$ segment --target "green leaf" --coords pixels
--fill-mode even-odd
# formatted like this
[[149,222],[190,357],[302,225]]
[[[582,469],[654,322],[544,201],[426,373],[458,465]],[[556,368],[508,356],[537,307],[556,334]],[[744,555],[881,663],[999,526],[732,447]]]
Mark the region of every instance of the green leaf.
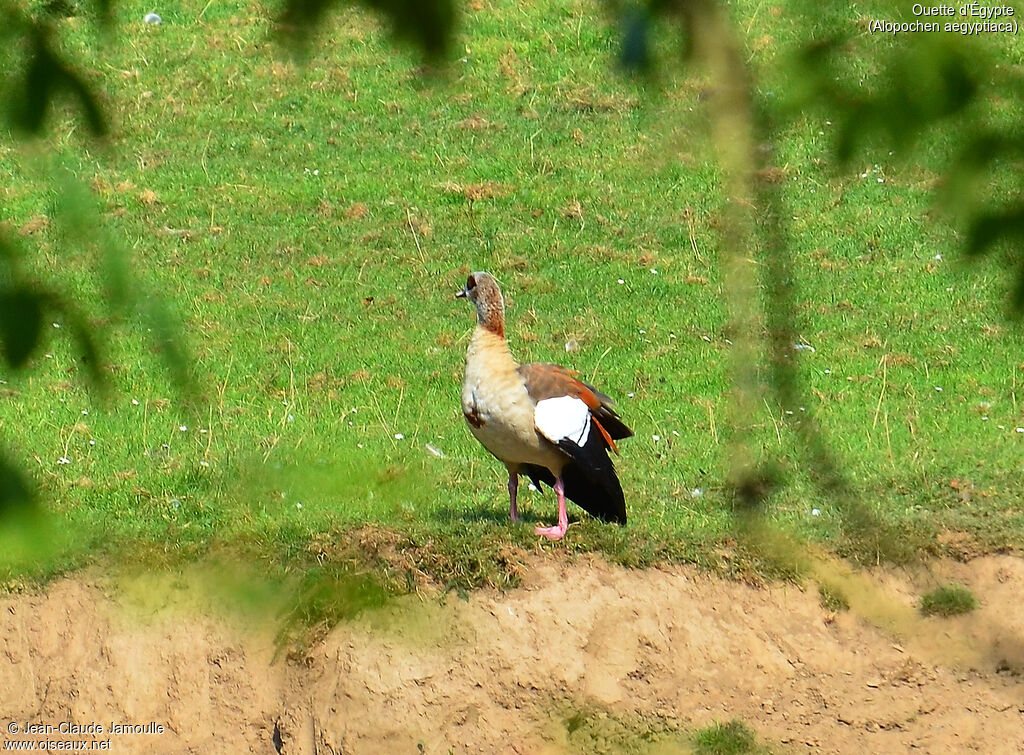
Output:
[[23,513],[33,508],[34,504],[34,498],[31,488],[24,480],[21,474],[4,456],[0,454],[0,524],[13,515]]
[[986,252],[997,243],[1013,237],[1024,239],[1024,205],[1019,205],[1009,210],[985,214],[980,214],[972,220],[967,240],[966,249],[967,253],[972,256],[977,256]]
[[23,98],[19,120],[19,125],[26,131],[37,134],[42,129],[59,76],[59,67],[46,42],[42,32],[37,26],[31,35],[32,55],[25,74]]
[[636,72],[643,72],[649,69],[651,64],[650,37],[651,18],[647,8],[640,6],[633,6],[624,10],[622,20],[622,35],[620,57],[620,63],[625,70]]
[[113,21],[113,3],[109,0],[93,0],[92,4],[95,16],[100,28],[106,28],[111,26]]
[[108,132],[106,120],[100,107],[93,93],[78,74],[69,68],[63,68],[62,73],[63,86],[76,98],[85,118],[86,122],[94,136],[101,137],[106,136]]
[[23,366],[40,340],[46,296],[25,286],[19,285],[9,287],[0,292],[0,342],[2,342],[4,358],[11,368],[17,369]]
[[43,128],[54,97],[61,91],[66,91],[76,99],[94,136],[104,136],[107,132],[106,120],[95,97],[80,75],[60,60],[51,48],[46,29],[36,24],[29,35],[31,48],[30,59],[25,74],[20,111],[16,121],[22,129],[30,133],[39,133]]
[[10,574],[22,574],[44,568],[69,542],[68,533],[59,529],[56,521],[39,502],[31,485],[4,452],[0,449],[0,581]]
[[88,375],[92,387],[104,393],[108,387],[108,378],[101,352],[99,338],[101,333],[90,325],[82,314],[73,308],[64,306],[60,310],[77,345],[80,353],[80,359]]
[[156,296],[150,296],[139,303],[140,311],[153,331],[153,339],[175,386],[186,398],[193,398],[198,395],[196,380],[192,369],[193,362],[189,356],[188,350],[185,344],[180,319],[173,314],[164,300]]
[[[418,46],[427,58],[436,60],[446,54],[449,48],[456,21],[455,5],[453,0],[361,0],[360,4],[387,18],[396,37],[409,41]],[[328,12],[334,8],[357,4],[351,1],[335,0],[287,0],[279,20],[279,29],[301,49],[305,47]]]

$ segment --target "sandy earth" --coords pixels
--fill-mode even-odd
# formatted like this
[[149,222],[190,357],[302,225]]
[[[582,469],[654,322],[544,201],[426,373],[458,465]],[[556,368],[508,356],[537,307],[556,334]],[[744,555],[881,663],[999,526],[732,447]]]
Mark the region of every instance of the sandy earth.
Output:
[[[679,752],[687,750],[688,730],[736,718],[748,724],[773,750],[857,753],[1024,752],[1024,560],[993,555],[968,562],[934,564],[927,571],[834,576],[848,590],[853,610],[834,614],[820,607],[817,590],[785,585],[755,587],[706,576],[685,567],[634,572],[591,560],[538,559],[529,563],[523,587],[504,593],[480,591],[467,599],[411,596],[337,628],[299,655],[274,658],[270,617],[261,632],[242,628],[247,619],[205,606],[198,613],[190,581],[143,582],[146,600],[113,580],[80,575],[52,584],[42,593],[0,597],[0,741],[14,741],[7,724],[160,724],[164,733],[104,734],[114,752],[215,753]],[[974,588],[982,606],[969,617],[922,619],[912,607],[920,591],[951,578]],[[36,739],[90,739],[56,732]]]

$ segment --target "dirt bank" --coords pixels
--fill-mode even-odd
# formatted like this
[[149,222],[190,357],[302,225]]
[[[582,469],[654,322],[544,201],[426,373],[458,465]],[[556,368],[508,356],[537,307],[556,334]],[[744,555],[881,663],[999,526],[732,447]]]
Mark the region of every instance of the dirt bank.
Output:
[[[42,593],[3,596],[0,606],[0,739],[13,741],[7,725],[101,724],[106,732],[96,737],[50,733],[36,739],[110,739],[112,752],[404,753],[629,751],[678,752],[688,741],[687,730],[738,717],[780,750],[852,753],[907,751],[1008,753],[1024,751],[1024,617],[1024,561],[1005,555],[855,579],[861,593],[850,604],[882,629],[850,612],[831,613],[821,607],[817,591],[782,584],[759,588],[708,577],[686,568],[632,572],[592,560],[537,559],[528,566],[524,587],[506,593],[478,592],[466,600],[410,597],[339,627],[297,657],[273,658],[274,617],[224,615],[196,596],[188,579],[145,581],[146,600],[107,579],[80,575],[54,583]],[[912,607],[921,590],[950,579],[969,585],[982,602],[976,613],[955,619],[920,619]],[[164,732],[110,733],[110,723],[161,726]]]

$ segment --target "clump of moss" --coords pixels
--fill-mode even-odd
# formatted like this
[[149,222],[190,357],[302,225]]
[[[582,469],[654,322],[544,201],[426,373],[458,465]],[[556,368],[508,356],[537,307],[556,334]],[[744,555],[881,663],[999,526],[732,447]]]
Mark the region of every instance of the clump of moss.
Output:
[[831,585],[822,583],[818,588],[820,603],[826,610],[835,612],[849,610],[849,604],[846,598],[841,591]]
[[696,733],[695,750],[698,755],[741,755],[758,752],[756,736],[752,729],[739,720],[733,720],[726,723],[717,723]]
[[920,610],[926,615],[952,616],[967,613],[977,608],[977,600],[969,589],[961,585],[949,585],[939,587],[923,595],[921,599]]

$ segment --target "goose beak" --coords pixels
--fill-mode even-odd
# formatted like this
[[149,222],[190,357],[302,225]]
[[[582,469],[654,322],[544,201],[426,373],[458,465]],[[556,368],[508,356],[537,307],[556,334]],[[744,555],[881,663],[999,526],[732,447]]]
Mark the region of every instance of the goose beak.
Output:
[[468,289],[464,288],[455,293],[454,298],[468,298]]

